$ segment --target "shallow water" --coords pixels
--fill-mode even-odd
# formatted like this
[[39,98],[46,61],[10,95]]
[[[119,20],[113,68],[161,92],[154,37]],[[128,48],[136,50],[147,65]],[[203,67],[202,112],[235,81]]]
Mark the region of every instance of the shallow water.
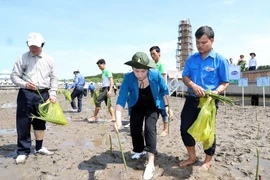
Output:
[[4,135],[9,134],[16,133],[16,129],[0,129],[0,135]]
[[4,162],[6,160],[8,159],[6,158],[14,158],[16,156],[16,152],[14,151],[12,151],[0,150],[0,164]]
[[[248,167],[241,166],[243,165],[238,165],[231,168],[229,170],[231,174],[236,179],[242,180],[243,178],[247,178],[247,175],[251,177],[254,175],[254,180],[255,178],[257,162],[257,158],[255,157],[246,165],[244,165]],[[261,175],[263,179],[267,179],[270,178],[270,171],[269,173],[270,165],[270,160],[265,159],[261,158],[260,157],[259,166],[259,175]],[[248,169],[249,170],[244,170],[244,169]],[[252,176],[251,174],[252,172]]]
[[[85,141],[82,143],[77,142],[77,143],[74,141],[66,141],[62,143],[62,146],[80,146],[84,149],[92,149],[96,147],[99,147],[103,145],[110,145],[109,137],[105,137],[103,138],[97,138],[93,141]],[[118,139],[116,138],[112,138],[112,143],[114,144],[118,144]],[[127,142],[126,141],[126,139],[120,139],[121,143]]]
[[1,108],[13,108],[18,106],[14,103],[6,103],[2,105],[1,104]]
[[[270,160],[268,159],[259,158],[259,175],[261,175],[263,179],[270,178]],[[251,162],[256,168],[257,163],[257,159],[255,156],[254,158]],[[254,169],[255,171],[255,168]]]
[[[5,135],[10,134],[17,133],[16,128],[12,129],[0,129],[0,135]],[[50,125],[46,125],[46,130],[49,130],[50,129]]]

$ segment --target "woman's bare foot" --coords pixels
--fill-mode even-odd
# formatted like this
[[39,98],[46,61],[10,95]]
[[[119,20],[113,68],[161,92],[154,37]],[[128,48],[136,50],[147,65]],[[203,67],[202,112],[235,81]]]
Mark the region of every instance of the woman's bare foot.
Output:
[[190,158],[188,159],[183,161],[178,164],[180,165],[178,166],[183,167],[195,164],[198,160],[196,157],[196,159],[192,159]]

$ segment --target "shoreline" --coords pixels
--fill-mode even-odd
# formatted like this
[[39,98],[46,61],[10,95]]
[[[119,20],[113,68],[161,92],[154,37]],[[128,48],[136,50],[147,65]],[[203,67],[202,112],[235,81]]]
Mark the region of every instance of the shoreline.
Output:
[[[93,115],[93,107],[89,94],[83,98],[83,111],[80,113],[74,113],[69,111],[71,108],[69,102],[65,100],[63,95],[58,95],[58,101],[69,123],[66,127],[47,123],[48,128],[45,135],[44,146],[56,153],[51,156],[36,156],[31,153],[25,164],[21,165],[14,164],[15,151],[17,146],[16,141],[15,123],[17,90],[11,91],[0,91],[1,98],[0,103],[1,108],[0,131],[0,177],[4,179],[10,179],[11,173],[13,179],[51,179],[55,180],[74,179],[86,180],[99,179],[118,179],[122,180],[127,179],[141,179],[143,174],[146,157],[135,161],[131,159],[132,151],[132,146],[129,128],[123,128],[120,132],[120,137],[128,168],[128,172],[126,174],[120,152],[116,134],[114,133],[110,123],[87,123],[84,119]],[[187,158],[187,153],[180,136],[180,114],[184,103],[184,99],[177,97],[170,97],[170,105],[174,113],[174,117],[170,125],[170,135],[163,137],[157,136],[157,146],[158,154],[155,159],[155,174],[153,179],[158,180],[185,179],[193,180],[197,179],[218,180],[255,179],[256,165],[256,147],[260,152],[260,163],[259,174],[262,175],[262,179],[270,179],[270,129],[269,125],[270,113],[270,107],[252,106],[239,107],[239,106],[219,105],[216,124],[217,147],[212,166],[208,172],[197,172],[204,159],[204,155],[201,143],[197,143],[196,147],[196,151],[199,161],[193,166],[181,168],[177,165],[180,161]],[[110,120],[110,117],[103,102],[99,116],[100,119]],[[161,133],[163,125],[161,117],[157,124],[157,133]],[[127,110],[123,110],[123,124],[128,123]],[[112,135],[112,142],[113,154],[110,153],[109,136]],[[259,121],[260,123],[260,140],[257,139]],[[115,104],[116,97],[112,96],[112,104]]]

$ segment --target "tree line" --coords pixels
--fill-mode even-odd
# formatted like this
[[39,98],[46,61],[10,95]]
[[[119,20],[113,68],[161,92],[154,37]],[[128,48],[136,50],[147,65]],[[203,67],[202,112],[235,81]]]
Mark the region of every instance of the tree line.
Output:
[[[98,82],[102,82],[102,74],[97,74],[99,75],[89,76],[85,76],[85,81],[88,82],[93,82],[97,83]],[[121,83],[123,80],[124,74],[126,73],[112,73],[113,77],[115,83]]]
[[270,69],[270,65],[262,65],[264,66],[260,66],[256,69],[258,70],[261,70]]
[[[96,83],[98,82],[102,82],[102,74],[97,74],[99,75],[89,76],[85,76],[85,81],[88,82],[92,82]],[[121,83],[123,80],[123,76],[124,78],[125,73],[111,73],[113,74],[113,78],[115,83]],[[270,65],[262,65],[264,66],[260,66],[256,69],[258,70],[261,70],[270,69]],[[73,79],[69,79],[68,81],[73,81]]]

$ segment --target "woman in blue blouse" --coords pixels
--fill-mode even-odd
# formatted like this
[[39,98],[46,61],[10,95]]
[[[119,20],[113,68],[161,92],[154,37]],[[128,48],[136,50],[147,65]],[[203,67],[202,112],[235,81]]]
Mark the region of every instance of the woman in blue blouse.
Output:
[[[155,68],[155,64],[154,61],[150,60],[146,54],[142,52],[138,52],[131,58],[133,59],[125,63],[127,65],[132,66],[133,71],[125,75],[124,79],[122,83],[116,105],[116,122],[114,127],[117,133],[122,124],[121,119],[122,111],[125,106],[126,102],[128,103],[128,109],[130,117],[130,128],[133,146],[133,150],[135,153],[132,157],[132,159],[138,159],[148,151],[148,163],[145,170],[144,175],[144,179],[150,179],[153,177],[155,168],[154,165],[154,158],[157,153],[156,146],[156,124],[160,113],[165,114],[165,113],[171,117],[171,113],[169,114],[168,104],[166,96],[169,92],[164,79],[158,71],[149,68]],[[143,133],[143,122],[145,121],[144,136]]]

